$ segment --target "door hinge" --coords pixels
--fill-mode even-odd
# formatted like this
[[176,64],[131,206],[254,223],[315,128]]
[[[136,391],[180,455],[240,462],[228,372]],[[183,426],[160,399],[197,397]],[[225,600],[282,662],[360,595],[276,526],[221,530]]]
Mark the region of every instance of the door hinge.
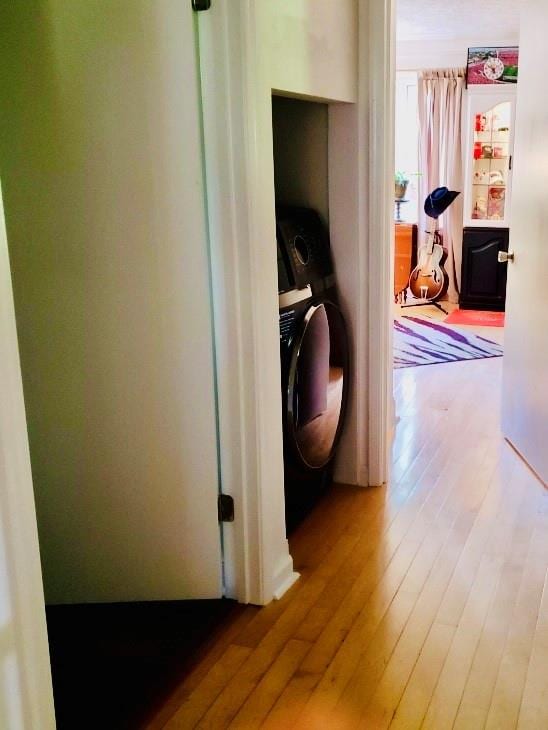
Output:
[[234,522],[234,501],[232,496],[225,494],[219,494],[218,499],[218,522]]
[[192,0],[192,9],[195,11],[202,11],[210,9],[211,5],[211,0]]

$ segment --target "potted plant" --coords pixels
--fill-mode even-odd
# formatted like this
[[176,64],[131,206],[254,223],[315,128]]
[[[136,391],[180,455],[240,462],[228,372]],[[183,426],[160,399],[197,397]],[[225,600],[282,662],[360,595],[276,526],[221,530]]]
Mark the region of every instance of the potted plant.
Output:
[[395,200],[404,200],[407,191],[407,187],[409,183],[409,176],[403,171],[396,171],[395,176]]

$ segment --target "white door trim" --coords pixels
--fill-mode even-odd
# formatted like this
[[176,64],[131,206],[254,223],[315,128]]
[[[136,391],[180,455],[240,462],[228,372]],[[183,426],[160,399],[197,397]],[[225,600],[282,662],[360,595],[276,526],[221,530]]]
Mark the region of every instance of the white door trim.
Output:
[[3,719],[25,729],[42,728],[46,730],[55,728],[55,721],[37,528],[17,338],[11,279],[2,203],[0,193],[0,401],[3,405],[0,409],[0,564],[3,620],[0,632],[0,656],[4,669],[1,691],[0,706],[10,717],[2,715]]
[[369,375],[369,440],[368,465],[370,485],[379,485],[387,481],[390,461],[389,456],[394,420],[392,339],[393,333],[392,319],[394,240],[394,163],[395,51],[395,21],[393,0],[376,0],[369,2],[361,0],[360,6],[364,12],[360,37],[360,69],[367,69],[372,72],[360,74],[360,97],[367,99],[369,126],[368,148],[369,152],[368,176],[369,220],[369,315],[368,319],[369,345],[368,369]]
[[264,340],[273,339],[278,349],[277,288],[272,284],[272,297],[264,296],[263,275],[265,250],[276,249],[262,241],[259,232],[265,229],[261,222],[262,211],[254,205],[260,143],[256,133],[258,50],[255,46],[254,2],[248,0],[216,0],[209,11],[198,14],[205,145],[206,177],[210,230],[218,388],[221,480],[223,492],[233,496],[235,503],[235,521],[223,525],[223,540],[226,595],[245,603],[263,604],[282,594],[297,578],[287,544],[283,514],[269,512],[268,484],[283,488],[283,473],[272,473],[271,465],[277,456],[281,467],[281,428],[274,441],[268,437],[272,430],[265,426],[266,410],[281,409],[279,384],[279,360],[272,362]]

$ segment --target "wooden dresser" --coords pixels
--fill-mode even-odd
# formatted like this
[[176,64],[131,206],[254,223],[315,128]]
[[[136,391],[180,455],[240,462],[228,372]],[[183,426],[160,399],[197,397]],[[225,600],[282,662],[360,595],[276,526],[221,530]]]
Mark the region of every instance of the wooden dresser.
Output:
[[406,223],[395,223],[395,247],[394,270],[394,296],[395,302],[404,302],[407,297],[407,289],[409,278],[412,268],[416,265],[417,249],[417,225]]

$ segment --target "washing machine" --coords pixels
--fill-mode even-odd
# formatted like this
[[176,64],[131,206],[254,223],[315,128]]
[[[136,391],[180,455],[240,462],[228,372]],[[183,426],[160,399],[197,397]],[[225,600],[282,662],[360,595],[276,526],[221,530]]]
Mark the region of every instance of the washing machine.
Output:
[[308,208],[278,207],[277,216],[278,277],[283,434],[284,438],[284,480],[287,533],[299,523],[321,496],[331,481],[333,462],[343,426],[348,396],[349,372],[349,352],[346,326],[339,307],[328,234],[317,213]]

